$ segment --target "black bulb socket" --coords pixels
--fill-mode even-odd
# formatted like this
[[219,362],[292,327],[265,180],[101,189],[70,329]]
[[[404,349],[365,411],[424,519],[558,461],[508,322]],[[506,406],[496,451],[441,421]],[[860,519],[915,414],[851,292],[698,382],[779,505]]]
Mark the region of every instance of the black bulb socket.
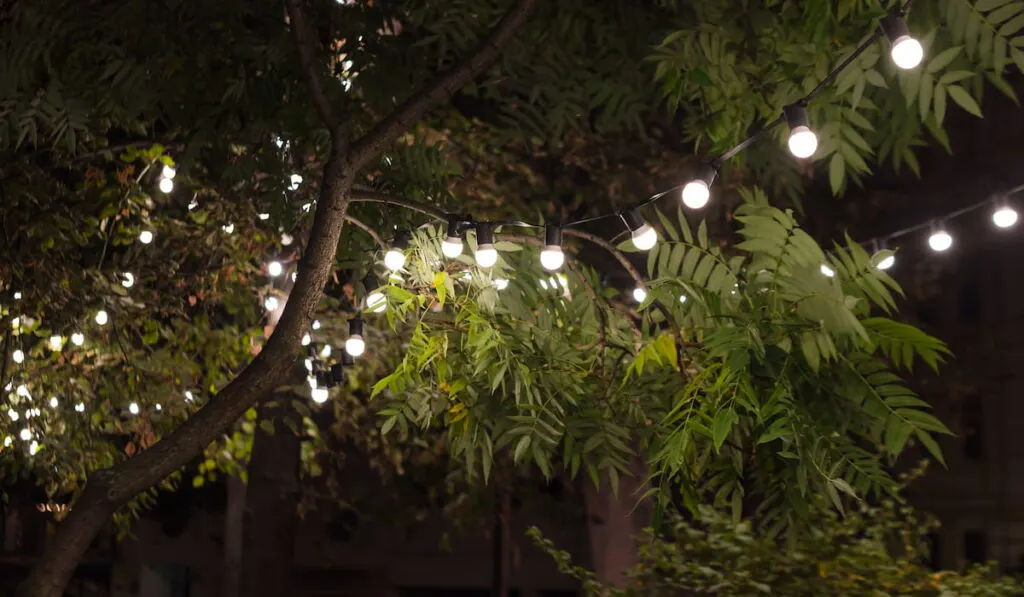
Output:
[[358,316],[350,320],[349,325],[349,336],[357,335],[362,336],[363,332],[363,320]]
[[646,222],[640,214],[638,208],[631,208],[621,212],[620,216],[629,230],[631,231],[635,231],[647,224]]
[[477,224],[476,229],[477,245],[493,245],[494,239],[494,224],[487,222],[482,222]]
[[893,44],[902,37],[909,37],[910,33],[909,29],[904,20],[899,14],[892,14],[885,17],[880,20],[880,28],[889,43]]
[[550,224],[545,226],[545,246],[561,246],[562,242],[562,231],[561,226]]
[[808,116],[806,106],[802,104],[792,104],[784,108],[784,114],[790,129],[791,130],[801,126],[810,128],[810,125]]

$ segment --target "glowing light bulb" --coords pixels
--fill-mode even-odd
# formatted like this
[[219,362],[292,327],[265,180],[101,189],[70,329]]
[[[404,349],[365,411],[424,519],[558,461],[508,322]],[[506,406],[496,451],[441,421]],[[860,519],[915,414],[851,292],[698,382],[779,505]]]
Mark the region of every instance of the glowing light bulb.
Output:
[[176,169],[173,167],[168,165],[164,165],[161,173],[163,178],[170,179],[174,178],[176,174]]
[[306,333],[302,338],[300,343],[304,346],[308,346],[311,342],[311,338],[310,334]]
[[900,68],[906,70],[912,69],[919,65],[923,59],[924,51],[920,42],[908,35],[904,35],[895,40],[891,49],[891,57],[894,63]]
[[493,266],[497,263],[498,254],[497,251],[492,244],[484,244],[479,245],[475,253],[475,258],[478,265],[483,268],[489,268]]
[[313,360],[310,358],[308,358],[304,360],[304,365],[308,372],[312,373],[314,368],[313,364]]
[[386,252],[384,259],[384,263],[387,268],[392,271],[397,271],[404,267],[406,260],[404,252],[395,248],[391,248]]
[[30,429],[25,428],[20,431],[19,435],[20,439],[25,440],[23,441],[28,441],[32,439],[33,435]]
[[827,277],[831,278],[835,276],[835,271],[826,264],[821,264],[820,269],[821,273]]
[[138,404],[134,402],[133,402],[129,405],[128,409],[131,414],[136,415],[140,412],[140,409]]
[[647,297],[647,291],[641,286],[637,286],[633,291],[633,297],[635,301],[642,303]]
[[281,233],[281,244],[284,246],[290,246],[294,240],[292,236],[286,233]]
[[39,450],[39,446],[38,442],[34,441],[32,441],[29,448],[29,454],[34,456],[38,451]]
[[303,181],[303,177],[299,174],[291,174],[290,179],[289,190],[297,190]]
[[455,258],[461,255],[463,251],[463,243],[460,237],[449,237],[444,240],[441,245],[441,249],[444,256],[450,258]]
[[493,279],[493,283],[496,289],[500,291],[506,289],[509,284],[509,280],[502,278]]
[[9,418],[13,421],[18,421],[20,418],[20,414],[16,411],[12,409],[11,408],[8,412],[8,414]]
[[268,213],[260,213],[259,215],[258,213],[258,218],[262,221],[268,220],[270,218],[270,214]]
[[191,402],[195,400],[193,393],[190,391],[185,391],[185,394],[184,392],[186,402]]
[[122,274],[122,279],[121,284],[126,288],[130,288],[134,285],[135,281],[134,273],[126,272]]
[[63,343],[63,338],[59,335],[54,335],[49,338],[49,345],[50,349],[54,351],[58,351],[62,349]]
[[308,376],[307,377],[307,383],[311,389],[315,389],[318,387],[318,383],[316,377],[312,375]]
[[1018,213],[1013,209],[1007,206],[1003,206],[995,211],[992,216],[993,223],[1000,228],[1009,228],[1016,224],[1018,217]]
[[14,300],[21,300],[22,298],[22,294],[19,290],[19,292],[14,292],[13,296]]
[[49,405],[53,408],[55,408],[59,405],[59,401],[57,397],[51,397],[49,401]]
[[928,240],[928,244],[933,251],[939,252],[943,252],[951,248],[953,241],[952,236],[943,230],[939,230],[932,233]]
[[24,398],[30,398],[31,395],[29,390],[25,384],[20,384],[16,391],[17,395]]
[[14,439],[10,436],[6,436],[4,440],[4,447],[8,447],[12,444],[13,440]]
[[312,330],[317,330],[321,329],[321,322],[318,320],[314,320],[311,325]]
[[226,233],[229,234],[233,234],[235,227],[233,223],[229,223],[229,224],[222,226],[222,230]]
[[188,204],[188,210],[191,211],[195,210],[199,206],[198,202],[194,199]]
[[268,264],[267,268],[269,276],[274,277],[281,275],[283,271],[283,267],[281,263],[277,261],[273,261]]
[[315,388],[311,390],[311,396],[313,401],[318,404],[321,404],[325,402],[329,399],[329,390],[325,388]]
[[266,311],[272,312],[277,310],[279,306],[279,301],[276,297],[272,296],[268,296],[264,301],[264,307]]
[[85,404],[80,402],[75,405],[75,411],[78,412],[84,412],[85,410]]
[[547,246],[540,254],[540,262],[543,268],[550,271],[555,271],[561,268],[564,264],[565,260],[565,256],[560,246]]
[[94,320],[97,324],[102,326],[107,324],[109,318],[107,313],[105,310],[101,310],[96,313]]
[[144,244],[149,244],[154,240],[154,235],[151,231],[147,230],[142,230],[139,235],[139,241]]
[[24,352],[20,349],[15,349],[12,354],[12,358],[15,363],[20,364],[24,362],[25,356]]
[[80,333],[81,332],[76,332],[71,335],[71,341],[74,345],[79,346],[83,346],[85,339],[84,334]]
[[895,255],[888,255],[878,262],[876,266],[879,270],[887,270],[891,268],[895,263]]
[[158,403],[156,404],[155,405],[155,410],[159,412],[160,411],[162,411],[162,405]]
[[20,317],[17,317],[13,318],[11,323],[12,325],[12,329],[16,329],[20,327]]
[[657,243],[658,237],[657,233],[652,227],[647,224],[645,224],[632,232],[632,240],[635,247],[640,250],[649,250]]
[[174,181],[170,178],[163,178],[159,181],[158,186],[160,191],[166,194],[172,193],[174,186]]
[[687,300],[687,299],[686,295],[681,295],[679,299],[680,304],[681,303],[685,303]]
[[350,356],[357,357],[365,353],[365,342],[361,335],[357,335],[353,335],[346,339],[345,344],[345,350]]
[[702,180],[692,180],[685,185],[682,191],[682,201],[689,209],[700,209],[707,205],[710,198],[710,189],[708,184]]
[[788,146],[790,151],[795,157],[803,159],[811,157],[815,152],[817,148],[818,142],[816,134],[806,126],[798,126],[793,128],[788,141]]
[[378,291],[373,291],[367,295],[366,301],[368,310],[379,313],[385,311],[387,307],[387,303],[386,296],[382,293]]

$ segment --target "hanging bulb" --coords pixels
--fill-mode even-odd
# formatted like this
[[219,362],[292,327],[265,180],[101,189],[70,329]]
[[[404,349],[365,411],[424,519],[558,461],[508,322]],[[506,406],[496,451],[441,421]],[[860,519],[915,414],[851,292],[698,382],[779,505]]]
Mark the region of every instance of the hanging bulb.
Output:
[[25,440],[23,441],[28,441],[32,439],[33,435],[30,429],[25,428],[20,431],[19,435],[20,439]]
[[689,209],[701,209],[707,204],[710,198],[710,188],[716,176],[717,172],[715,168],[708,164],[702,164],[698,169],[695,177],[685,185],[682,191],[682,201]]
[[75,405],[75,411],[78,412],[84,412],[85,410],[85,404],[80,402]]
[[939,252],[943,252],[951,248],[953,241],[953,237],[940,227],[934,228],[928,240],[928,244],[933,251]]
[[460,229],[462,222],[459,216],[449,214],[448,219],[447,235],[441,246],[442,254],[446,257],[453,259],[461,255],[463,250],[463,242]]
[[52,335],[49,339],[49,345],[50,349],[54,351],[58,351],[62,349],[63,343],[63,338],[59,335]]
[[295,173],[290,176],[289,182],[290,182],[289,186],[289,190],[293,191],[297,190],[303,181],[303,177],[299,174]]
[[192,402],[194,399],[194,394],[190,391],[186,390],[184,394],[186,403],[187,402]]
[[887,255],[878,262],[876,266],[878,270],[887,270],[891,268],[895,263],[895,255]]
[[811,157],[817,149],[818,140],[815,134],[810,128],[806,107],[799,104],[793,104],[784,108],[785,116],[790,129],[790,136],[788,142],[789,151],[796,157],[803,159]]
[[890,54],[893,61],[900,69],[908,70],[916,67],[923,61],[924,51],[920,42],[911,36],[909,30],[901,16],[896,13],[883,18],[880,22],[880,28],[890,44],[891,48]]
[[329,390],[326,388],[315,388],[311,390],[311,396],[313,401],[318,404],[321,404],[325,402],[329,399]]
[[564,264],[565,260],[565,256],[561,246],[562,238],[562,232],[560,227],[553,225],[547,225],[545,228],[545,247],[540,254],[540,262],[543,268],[549,271],[555,271],[561,268]]
[[259,213],[258,216],[259,220],[264,221],[268,220],[270,218],[270,214],[268,213]]
[[477,224],[476,236],[478,245],[475,254],[475,259],[478,265],[482,268],[490,268],[496,264],[498,255],[493,243],[493,237],[494,227],[492,223],[483,222]]
[[279,306],[279,300],[274,296],[268,296],[264,301],[264,307],[266,311],[272,312],[277,310]]
[[57,397],[51,397],[49,401],[49,403],[50,407],[55,408],[59,405],[59,401]]
[[636,302],[641,303],[647,298],[647,293],[646,289],[642,286],[637,286],[633,291],[633,297]]
[[406,256],[404,252],[408,247],[410,233],[406,230],[398,230],[392,244],[392,246],[386,253],[384,257],[384,263],[387,268],[392,271],[398,271],[404,267],[406,260]]
[[24,362],[25,356],[24,352],[20,349],[17,349],[12,352],[12,358],[15,363],[20,364]]
[[96,314],[94,319],[97,324],[101,326],[106,325],[109,319],[107,312],[104,310],[99,310]]
[[84,333],[76,332],[71,335],[71,342],[76,346],[82,346],[85,340]]
[[135,402],[131,402],[128,408],[128,409],[131,414],[135,415],[139,414],[140,410],[139,405]]
[[158,184],[159,190],[166,194],[172,193],[174,185],[172,178],[161,178]]
[[831,278],[835,276],[835,271],[826,264],[821,264],[820,269],[821,273],[827,277]]
[[176,169],[169,165],[164,165],[161,174],[163,178],[169,179],[173,179],[176,175]]
[[620,215],[627,227],[631,232],[632,241],[635,247],[640,250],[649,250],[656,244],[658,239],[657,232],[648,224],[641,217],[637,208],[633,208],[622,211]]
[[276,277],[282,274],[283,270],[283,267],[281,263],[277,261],[271,261],[267,267],[268,275],[271,277]]
[[311,337],[309,333],[305,333],[301,340],[302,347],[303,346],[308,346],[311,342]]
[[229,224],[222,226],[222,230],[226,233],[229,234],[233,234],[235,227],[233,223],[229,223]]
[[152,232],[148,230],[142,230],[139,235],[139,241],[144,244],[150,244],[153,240],[154,236]]
[[1004,203],[999,205],[995,212],[993,212],[992,219],[994,224],[1000,228],[1008,228],[1013,226],[1017,223],[1018,217],[1018,213],[1011,207],[1007,204]]
[[121,283],[123,287],[127,288],[131,288],[135,283],[135,279],[134,274],[128,272],[122,273],[122,279]]
[[363,329],[363,323],[361,318],[357,317],[349,321],[349,336],[345,342],[345,350],[350,356],[355,357],[361,356],[365,351],[365,342],[362,335]]
[[386,297],[379,289],[379,283],[373,275],[368,275],[364,280],[364,287],[366,291],[366,309],[379,313],[385,311],[387,307],[387,302]]

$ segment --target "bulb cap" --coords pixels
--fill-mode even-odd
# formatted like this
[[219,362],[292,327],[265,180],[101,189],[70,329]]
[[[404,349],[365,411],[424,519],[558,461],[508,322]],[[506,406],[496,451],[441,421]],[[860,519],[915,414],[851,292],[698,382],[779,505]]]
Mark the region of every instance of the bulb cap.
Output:
[[903,37],[910,37],[910,31],[903,18],[897,14],[890,14],[880,20],[879,25],[881,31],[891,45],[895,44],[897,40]]
[[481,247],[485,245],[493,245],[494,239],[494,224],[487,222],[481,222],[476,225],[476,238],[478,247]]
[[805,105],[800,104],[792,104],[784,108],[784,114],[788,125],[791,131],[801,126],[810,129],[810,124]]
[[358,316],[350,320],[349,325],[349,335],[352,336],[357,335],[362,336],[363,332],[363,320]]

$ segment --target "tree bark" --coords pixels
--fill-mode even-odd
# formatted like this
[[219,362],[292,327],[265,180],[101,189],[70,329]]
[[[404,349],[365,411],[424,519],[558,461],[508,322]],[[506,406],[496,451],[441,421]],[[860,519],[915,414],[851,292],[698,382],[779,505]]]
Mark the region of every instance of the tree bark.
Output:
[[604,584],[619,588],[625,588],[629,581],[627,573],[637,562],[637,548],[636,537],[642,529],[650,525],[651,511],[649,501],[640,499],[646,477],[646,467],[640,458],[631,463],[631,475],[621,477],[617,494],[613,491],[606,474],[602,479],[600,487],[595,488],[591,481],[585,481],[584,496],[588,522],[592,563],[597,579]]
[[298,275],[280,319],[259,355],[231,382],[192,417],[153,446],[116,466],[90,474],[84,489],[24,583],[18,587],[17,597],[59,597],[93,540],[117,510],[141,492],[153,486],[183,466],[215,440],[251,406],[283,381],[293,360],[300,350],[301,340],[319,304],[334,261],[349,202],[352,185],[357,173],[412,125],[492,65],[526,23],[538,0],[517,0],[497,25],[464,60],[442,73],[398,107],[350,147],[343,119],[337,114],[321,83],[322,64],[316,60],[317,44],[305,14],[305,0],[285,0],[304,74],[314,103],[330,134],[331,148],[323,169],[319,194],[305,252],[299,265]]
[[[290,594],[297,520],[296,505],[299,497],[301,437],[292,430],[298,424],[301,429],[301,421],[292,404],[292,399],[301,399],[289,390],[276,393],[272,401],[265,402],[260,409],[260,426],[256,432],[248,470],[248,482],[244,515],[244,537],[240,596],[249,597],[277,597]],[[270,431],[264,429],[264,421],[272,425]]]
[[492,597],[510,597],[510,579],[512,564],[512,547],[510,526],[512,511],[512,495],[511,486],[495,482],[495,507],[492,537],[493,560]]

